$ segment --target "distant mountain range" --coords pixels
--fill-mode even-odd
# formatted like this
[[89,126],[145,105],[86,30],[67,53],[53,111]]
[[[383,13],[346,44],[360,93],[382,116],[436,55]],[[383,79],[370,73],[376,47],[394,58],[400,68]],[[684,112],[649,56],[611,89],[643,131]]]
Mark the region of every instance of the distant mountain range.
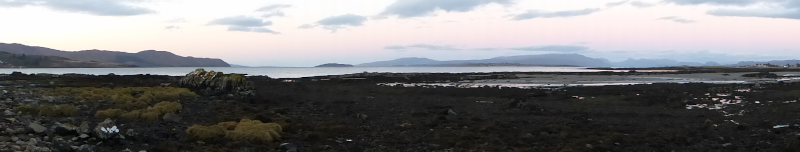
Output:
[[[0,43],[0,52],[7,52],[12,54],[41,56],[45,58],[52,57],[48,60],[22,60],[6,57],[6,60],[16,62],[4,66],[14,66],[13,64],[22,64],[28,67],[130,67],[134,66],[143,67],[250,67],[239,65],[232,65],[220,59],[187,57],[181,56],[165,51],[147,50],[135,53],[100,50],[64,51],[42,47],[25,45],[13,43]],[[749,61],[745,61],[734,64],[723,65],[715,62],[682,62],[670,59],[629,59],[619,62],[612,62],[603,58],[593,58],[578,54],[542,54],[537,55],[502,56],[486,59],[464,60],[454,60],[442,61],[416,57],[400,58],[393,60],[372,62],[354,65],[358,67],[382,67],[405,66],[570,66],[593,67],[658,67],[687,65],[692,66],[740,66],[762,64],[784,65],[788,64],[793,65],[800,64],[800,60]],[[323,66],[350,66],[343,64],[328,64]],[[258,67],[272,67],[270,66],[254,66]]]
[[0,43],[0,51],[16,54],[51,56],[63,57],[74,60],[83,61],[91,61],[123,64],[144,67],[230,67],[230,65],[221,59],[201,58],[187,57],[179,56],[170,52],[164,51],[147,50],[136,53],[129,53],[116,51],[94,50],[72,51],[62,51],[43,47],[22,45],[14,43],[10,44],[4,43]]
[[800,63],[800,60],[771,60],[773,61],[762,62],[752,61],[748,61],[740,62],[736,64],[733,65],[736,66],[741,66],[750,65],[763,64],[767,64],[767,63],[775,65],[798,65],[796,64]]
[[680,62],[675,60],[667,59],[629,59],[620,62],[616,62],[610,63],[615,67],[654,67],[677,66],[681,66],[685,65],[692,66],[721,66],[721,64],[714,62],[708,62],[704,63],[696,62]]
[[404,66],[450,66],[504,63],[499,65],[511,65],[515,64],[524,65],[554,66],[565,65],[588,67],[652,67],[681,66],[685,65],[692,66],[739,66],[760,64],[764,64],[768,63],[778,65],[795,64],[800,63],[800,60],[777,60],[764,62],[746,61],[740,62],[736,64],[724,65],[714,62],[707,62],[703,63],[697,62],[681,62],[669,59],[629,59],[619,62],[612,62],[603,58],[593,58],[578,54],[544,54],[540,55],[529,55],[511,56],[497,57],[488,59],[470,60],[461,60],[439,61],[426,58],[412,57],[395,59],[395,60],[371,62],[355,65],[358,67],[381,67]]
[[434,60],[426,58],[410,57],[406,58],[401,58],[393,60],[385,61],[381,61],[366,63],[356,65],[354,66],[361,67],[382,67],[401,66],[408,66],[421,65],[425,65],[436,64],[441,61]]
[[324,64],[316,66],[314,67],[354,67],[353,65],[347,64],[331,63],[328,63]]

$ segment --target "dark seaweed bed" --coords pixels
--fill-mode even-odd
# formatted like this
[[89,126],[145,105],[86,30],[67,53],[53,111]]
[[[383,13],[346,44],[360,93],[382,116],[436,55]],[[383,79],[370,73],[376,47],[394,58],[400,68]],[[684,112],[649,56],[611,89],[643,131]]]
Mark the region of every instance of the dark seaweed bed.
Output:
[[[136,130],[138,134],[130,138],[108,141],[81,139],[73,141],[72,146],[88,144],[96,145],[95,151],[145,150],[150,151],[280,151],[282,143],[290,143],[303,151],[584,151],[800,151],[799,128],[800,103],[789,101],[800,99],[800,83],[747,84],[705,84],[701,83],[579,87],[557,89],[477,88],[431,88],[379,86],[376,83],[454,80],[461,74],[441,74],[437,75],[421,75],[403,78],[375,76],[364,79],[346,79],[321,77],[294,79],[273,79],[266,77],[247,77],[256,84],[257,98],[247,101],[224,100],[220,97],[202,97],[192,101],[181,101],[184,107],[178,114],[183,119],[179,122],[118,122],[126,124],[120,128]],[[224,121],[235,121],[243,118],[285,123],[281,139],[273,143],[263,144],[217,139],[199,142],[186,136],[185,129],[194,124],[209,125]],[[102,87],[157,86],[163,83],[175,83],[180,77],[148,75],[118,76],[64,75],[57,77],[22,75],[3,75],[4,85],[29,84],[45,84],[51,81],[55,82],[54,86],[41,85],[35,87]],[[29,120],[39,120],[44,126],[51,126],[56,122],[71,122],[90,121],[94,125],[101,121],[94,118],[94,111],[108,106],[101,103],[87,106],[97,108],[85,109],[75,116],[67,118],[50,118],[34,116]],[[720,110],[698,109],[685,109],[687,104],[716,104],[711,98],[733,99],[736,95],[745,98],[741,104],[729,105]],[[45,141],[36,146],[53,148],[54,141]],[[2,137],[29,136],[24,133],[9,134],[4,132]],[[5,103],[2,108],[11,109],[17,103]],[[732,93],[732,96],[715,96],[717,93]],[[0,151],[10,149],[10,145],[0,147]],[[750,89],[750,92],[737,92],[738,89]],[[5,126],[13,126],[18,124],[5,122]],[[776,129],[777,125],[790,125]],[[49,134],[37,134],[42,138]]]

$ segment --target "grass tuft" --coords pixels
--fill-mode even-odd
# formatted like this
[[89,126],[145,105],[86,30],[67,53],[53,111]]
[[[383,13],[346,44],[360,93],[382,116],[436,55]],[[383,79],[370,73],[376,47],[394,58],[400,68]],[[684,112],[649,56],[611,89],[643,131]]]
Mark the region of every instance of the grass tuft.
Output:
[[221,122],[217,124],[217,125],[222,127],[226,129],[227,130],[234,130],[237,124],[237,122],[233,121],[227,121],[225,122]]
[[226,131],[227,130],[223,127],[218,125],[206,126],[197,125],[193,125],[186,130],[186,133],[191,137],[198,140],[206,140],[218,137],[221,137],[225,135]]
[[151,121],[155,121],[159,120],[159,117],[162,113],[158,109],[151,107],[142,111],[141,116],[140,114],[140,119],[142,120]]
[[41,116],[45,116],[54,117],[59,116],[68,117],[74,115],[75,113],[78,109],[78,107],[68,104],[62,104],[60,105],[49,105],[31,106],[27,105],[19,106],[15,108],[14,109],[15,112],[20,112],[28,114],[37,114]]
[[243,119],[239,122],[229,121],[219,123],[215,125],[208,126],[194,125],[186,130],[187,134],[191,137],[198,140],[205,140],[224,135],[225,138],[235,141],[247,141],[255,143],[268,143],[280,139],[280,133],[282,133],[282,128],[280,124],[274,123],[263,123],[257,120]]
[[140,120],[141,118],[142,110],[133,110],[124,113],[120,115],[120,118],[131,121],[134,120]]
[[13,109],[14,112],[20,112],[26,114],[34,114],[38,113],[38,108],[34,106],[26,105],[20,105],[22,106],[18,106]]
[[120,109],[111,108],[111,109],[102,110],[98,110],[94,116],[102,120],[109,118],[111,119],[115,119],[121,115],[122,115],[123,111]]
[[76,106],[68,104],[63,104],[55,106],[54,110],[56,115],[53,116],[60,116],[69,117],[75,114],[75,112],[79,109]]
[[281,133],[282,129],[280,125],[275,123],[263,123],[257,120],[243,119],[236,125],[234,130],[229,132],[226,136],[226,138],[237,141],[248,141],[256,143],[269,143],[280,138],[281,137],[279,133]]
[[159,121],[162,115],[168,113],[175,113],[182,109],[182,104],[175,102],[164,101],[159,103],[158,103],[151,107],[147,107],[147,105],[142,103],[137,102],[133,103],[127,103],[128,106],[144,107],[146,108],[128,111],[124,111],[121,109],[115,109],[99,110],[95,116],[101,119],[110,118],[120,118],[131,121],[139,120],[152,121]]
[[182,104],[175,102],[164,101],[154,105],[154,108],[159,110],[161,113],[162,114],[171,113],[175,113],[182,109]]
[[64,88],[56,88],[49,92],[49,95],[68,97],[76,100],[77,101],[110,101],[119,107],[125,107],[131,103],[141,102],[140,103],[150,104],[156,101],[176,101],[186,99],[194,99],[198,96],[193,92],[186,88],[166,87],[130,87],[108,88],[78,87],[66,87]]

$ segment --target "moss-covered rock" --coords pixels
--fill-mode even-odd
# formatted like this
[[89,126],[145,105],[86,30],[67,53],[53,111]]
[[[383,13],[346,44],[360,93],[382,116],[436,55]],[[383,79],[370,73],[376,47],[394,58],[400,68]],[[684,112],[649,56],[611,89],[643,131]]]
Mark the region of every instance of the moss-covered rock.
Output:
[[255,96],[255,89],[254,85],[251,81],[247,81],[245,74],[224,74],[223,72],[209,71],[199,68],[183,77],[180,81],[180,86],[189,88],[197,93],[197,94],[210,96],[231,97],[241,99],[250,99]]

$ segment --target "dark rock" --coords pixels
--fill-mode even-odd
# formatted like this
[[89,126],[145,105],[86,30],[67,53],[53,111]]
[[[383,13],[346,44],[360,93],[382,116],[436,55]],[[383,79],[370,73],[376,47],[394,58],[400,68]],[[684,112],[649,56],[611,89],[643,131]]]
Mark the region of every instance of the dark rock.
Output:
[[180,151],[180,147],[181,148],[179,143],[172,141],[167,141],[163,142],[159,143],[161,144],[156,145],[153,151],[170,152],[176,152]]
[[130,140],[124,139],[120,139],[119,142],[124,145],[133,145],[134,143],[135,142]]
[[751,77],[768,78],[777,78],[778,76],[777,74],[768,72],[761,72],[757,73],[753,73],[741,75],[744,77]]
[[11,73],[10,76],[16,77],[20,77],[26,75],[18,71],[15,71]]
[[234,149],[239,149],[239,148],[252,146],[253,145],[249,143],[251,142],[239,141],[235,141],[237,142],[229,142],[224,146],[226,147]]
[[47,128],[37,123],[31,123],[28,125],[28,129],[29,127],[33,132],[38,133],[42,133],[46,131],[47,129]]
[[173,113],[168,113],[166,114],[161,118],[165,121],[170,122],[179,122],[181,121],[181,117]]
[[315,133],[308,133],[310,134],[306,134],[304,139],[308,141],[316,141],[321,139],[320,135]]
[[4,136],[0,136],[0,142],[11,142],[12,140],[12,138],[10,137]]
[[41,139],[35,138],[30,138],[28,142],[26,143],[29,145],[35,145],[40,142],[41,142]]
[[55,134],[58,135],[65,136],[74,135],[78,135],[78,133],[76,130],[79,128],[74,126],[66,124],[58,124],[60,125],[53,126],[51,131]]
[[739,124],[741,125],[737,125],[736,129],[740,131],[743,131],[748,129],[749,127],[745,125]]
[[55,152],[73,152],[74,150],[71,146],[70,144],[63,142],[53,142],[51,146],[50,147],[51,150]]
[[141,130],[136,137],[138,141],[139,140],[148,140],[154,142],[172,141],[180,139],[180,135],[179,134],[183,131],[174,130],[165,126],[159,125],[154,125],[156,126],[152,126],[147,130]]
[[79,128],[79,132],[85,134],[87,134],[91,132],[90,127],[88,122],[84,121],[84,123],[83,121]]
[[260,115],[256,115],[254,120],[258,120],[265,123],[272,122],[273,122],[272,118],[263,114],[258,114]]
[[284,143],[280,145],[280,151],[283,152],[299,152],[298,146],[296,144],[292,143]]
[[49,148],[45,147],[36,147],[30,148],[30,147],[25,151],[36,152],[50,152],[53,151]]
[[357,118],[364,120],[365,120],[369,117],[365,114],[359,114],[361,113],[357,114]]
[[134,138],[138,136],[138,134],[135,130],[131,129],[128,129],[125,134],[126,136],[130,137],[134,137]]
[[446,113],[448,115],[456,115],[458,114],[451,109],[448,109]]
[[94,152],[94,146],[86,144],[85,145],[81,145],[76,151],[77,152]]
[[474,117],[469,120],[480,122],[485,120],[483,119],[478,117]]

